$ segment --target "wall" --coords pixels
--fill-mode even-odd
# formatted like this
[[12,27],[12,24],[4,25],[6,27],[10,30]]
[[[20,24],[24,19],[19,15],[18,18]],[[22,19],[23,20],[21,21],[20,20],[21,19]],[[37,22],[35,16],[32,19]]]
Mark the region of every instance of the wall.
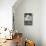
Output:
[[[31,39],[35,41],[36,45],[37,46],[41,46],[41,41],[40,34],[41,36],[40,31],[40,21],[41,9],[41,1],[39,0],[23,0],[16,8],[16,5],[13,6],[14,18],[15,16],[14,20],[15,18],[15,28],[19,31],[17,32],[22,32],[23,33],[25,38]],[[24,22],[24,13],[32,13],[33,15],[33,25],[27,25],[29,26],[26,25],[25,27]]]
[[41,18],[40,16],[41,20],[40,22],[41,28],[40,27],[41,34],[41,38],[42,46],[46,46],[46,0],[42,1],[44,0],[42,0],[41,5]]
[[10,29],[12,28],[12,8],[13,4],[17,1],[15,0],[0,0],[0,27],[6,27]]

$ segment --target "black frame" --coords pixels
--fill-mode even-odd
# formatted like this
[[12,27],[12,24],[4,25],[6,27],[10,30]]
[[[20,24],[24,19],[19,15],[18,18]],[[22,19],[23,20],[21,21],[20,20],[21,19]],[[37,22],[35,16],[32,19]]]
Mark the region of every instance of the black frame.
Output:
[[[33,17],[32,13],[24,13],[24,25],[32,25],[33,21]],[[27,20],[26,21],[26,19],[27,19]]]

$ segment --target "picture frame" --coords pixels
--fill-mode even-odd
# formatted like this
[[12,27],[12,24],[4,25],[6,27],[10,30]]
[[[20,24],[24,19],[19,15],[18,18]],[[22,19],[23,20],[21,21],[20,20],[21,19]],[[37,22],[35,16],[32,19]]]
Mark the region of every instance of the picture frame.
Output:
[[32,25],[33,23],[33,17],[32,13],[24,13],[24,25]]

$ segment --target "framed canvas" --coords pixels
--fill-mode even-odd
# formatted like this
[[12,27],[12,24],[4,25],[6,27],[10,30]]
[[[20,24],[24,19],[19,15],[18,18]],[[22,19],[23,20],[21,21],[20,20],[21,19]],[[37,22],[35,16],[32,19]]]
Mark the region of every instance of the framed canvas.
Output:
[[24,25],[32,25],[33,20],[33,16],[32,13],[24,13]]

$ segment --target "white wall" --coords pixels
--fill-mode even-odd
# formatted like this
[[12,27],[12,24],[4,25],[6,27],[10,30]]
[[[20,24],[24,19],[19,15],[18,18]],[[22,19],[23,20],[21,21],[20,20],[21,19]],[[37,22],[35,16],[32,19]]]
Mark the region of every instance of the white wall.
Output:
[[[16,8],[16,5],[14,5],[14,9],[12,10],[14,10],[15,22],[15,28],[19,31],[17,32],[22,32],[23,33],[25,38],[28,37],[26,38],[31,39],[35,41],[36,45],[37,46],[42,46],[40,45],[41,43],[40,39],[41,41],[40,36],[40,21],[41,9],[41,1],[39,0],[23,0]],[[24,13],[32,13],[33,15],[33,25],[25,26],[24,23]]]
[[42,46],[46,46],[46,0],[42,0],[41,5],[41,23],[40,21],[41,25],[40,23],[41,27],[41,29],[40,27],[41,31],[41,34]]
[[16,0],[0,0],[0,27],[6,27],[10,29],[12,28],[12,7]]

